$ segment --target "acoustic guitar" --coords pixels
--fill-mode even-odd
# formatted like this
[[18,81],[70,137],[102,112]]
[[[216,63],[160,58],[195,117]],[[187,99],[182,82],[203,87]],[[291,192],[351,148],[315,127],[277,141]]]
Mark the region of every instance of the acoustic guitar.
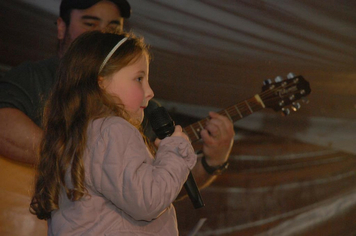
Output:
[[[38,220],[35,216],[29,213],[29,206],[31,197],[35,171],[32,166],[12,161],[6,158],[0,156],[0,223],[0,235],[39,235],[37,236],[46,235],[47,231],[46,222]],[[282,111],[285,115],[289,114],[289,109],[298,110],[300,105],[297,101],[307,96],[311,91],[309,84],[302,76],[295,76],[290,73],[285,81],[278,76],[275,82],[267,80],[262,88],[262,92],[248,99],[231,106],[219,112],[219,114],[224,115],[234,122],[264,108],[271,108],[276,111]],[[205,118],[182,129],[187,133],[192,142],[196,142],[201,138],[200,133],[209,118]]]

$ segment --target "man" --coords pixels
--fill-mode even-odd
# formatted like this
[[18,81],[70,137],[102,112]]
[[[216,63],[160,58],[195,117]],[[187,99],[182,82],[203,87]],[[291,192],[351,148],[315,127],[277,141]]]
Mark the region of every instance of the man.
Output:
[[39,144],[42,132],[40,126],[44,101],[48,93],[54,82],[55,76],[55,72],[59,62],[58,58],[62,56],[69,45],[75,38],[84,32],[91,30],[100,30],[108,27],[122,29],[123,27],[123,17],[129,17],[131,8],[127,1],[77,1],[63,0],[60,9],[60,16],[57,21],[57,35],[59,43],[58,57],[54,57],[50,59],[36,63],[26,63],[7,73],[0,84],[0,117],[0,128],[2,131],[0,135],[0,155],[19,161],[32,164],[35,162],[36,151]]
[[[123,18],[129,18],[131,11],[129,3],[125,0],[62,0],[60,8],[60,16],[57,21],[57,36],[59,41],[58,56],[50,59],[34,63],[25,63],[7,73],[0,82],[0,156],[24,163],[35,164],[36,160],[36,152],[39,146],[42,133],[41,124],[44,103],[53,84],[55,79],[55,74],[59,61],[72,41],[77,37],[84,32],[94,30],[101,30],[106,28],[123,29]],[[192,172],[196,180],[200,186],[209,184],[211,180],[215,178],[215,173],[225,168],[232,147],[234,132],[232,123],[225,117],[214,113],[210,113],[211,119],[205,128],[201,133],[203,141],[203,146],[204,162],[198,161],[196,166]]]
[[[131,8],[129,4],[126,0],[114,0],[110,1],[104,0],[63,0],[60,7],[60,16],[57,20],[57,35],[59,42],[58,56],[38,63],[32,63],[23,65],[9,72],[0,84],[0,130],[2,130],[0,137],[0,155],[19,161],[32,164],[36,161],[36,153],[40,140],[42,132],[40,127],[43,107],[45,99],[54,82],[56,68],[58,64],[58,59],[63,55],[70,44],[74,39],[84,32],[92,30],[100,30],[108,28],[123,30],[123,18],[130,18]],[[232,146],[234,133],[233,126],[229,120],[225,117],[213,113],[210,114],[212,118],[205,130],[201,132],[204,143],[203,148],[206,162],[210,167],[219,166],[226,162]],[[197,179],[202,180],[210,177],[203,169],[203,167],[199,161],[195,171],[194,172]],[[35,73],[35,76],[30,77],[28,76]]]

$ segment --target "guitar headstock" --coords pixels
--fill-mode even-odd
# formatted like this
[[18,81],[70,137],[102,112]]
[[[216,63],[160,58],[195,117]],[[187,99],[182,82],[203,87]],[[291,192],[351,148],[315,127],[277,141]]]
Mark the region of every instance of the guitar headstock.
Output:
[[290,112],[290,108],[295,111],[299,109],[300,107],[298,100],[303,99],[308,95],[309,95],[311,91],[309,83],[301,76],[295,76],[291,73],[289,73],[286,80],[279,76],[277,78],[276,76],[274,84],[271,80],[265,80],[262,89],[263,92],[260,95],[260,97],[266,107],[270,108],[276,111],[282,111],[287,116]]

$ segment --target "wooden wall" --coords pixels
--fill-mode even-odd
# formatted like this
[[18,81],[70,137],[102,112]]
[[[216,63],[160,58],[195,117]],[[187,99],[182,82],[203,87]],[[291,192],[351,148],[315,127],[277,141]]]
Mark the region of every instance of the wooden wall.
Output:
[[22,62],[29,60],[39,60],[50,57],[52,55],[56,52],[57,39],[56,38],[56,27],[55,22],[57,18],[56,16],[35,8],[32,6],[16,0],[4,0],[0,2],[0,54],[0,71],[3,71],[17,65]]

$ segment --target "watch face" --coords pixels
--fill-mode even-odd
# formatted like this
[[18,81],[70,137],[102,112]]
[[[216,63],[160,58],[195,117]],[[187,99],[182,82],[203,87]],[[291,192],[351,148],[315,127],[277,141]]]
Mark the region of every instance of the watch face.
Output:
[[226,161],[222,166],[218,167],[218,169],[213,173],[216,175],[221,175],[226,169],[227,171],[227,169],[229,165],[228,161],[227,163]]

